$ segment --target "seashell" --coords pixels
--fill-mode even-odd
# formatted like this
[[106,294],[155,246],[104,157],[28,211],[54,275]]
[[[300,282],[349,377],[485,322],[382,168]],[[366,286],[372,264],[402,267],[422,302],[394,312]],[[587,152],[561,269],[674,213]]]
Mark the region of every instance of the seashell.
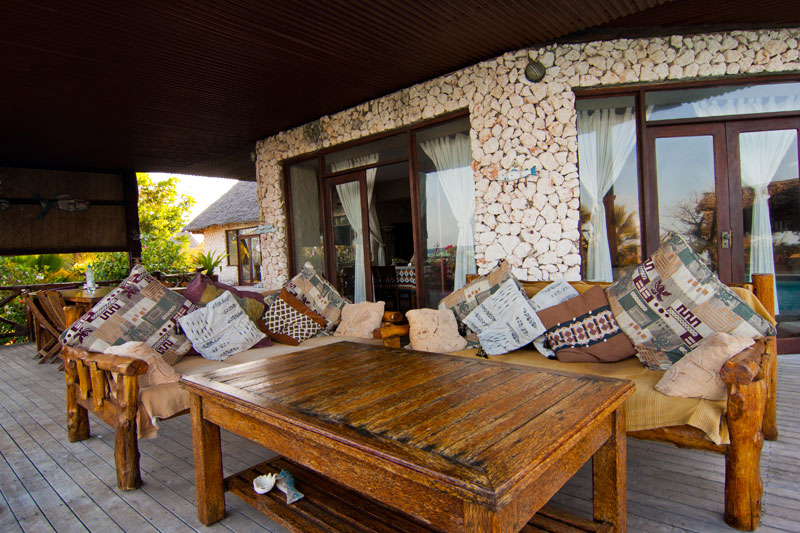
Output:
[[287,505],[296,502],[305,496],[295,489],[293,476],[287,470],[281,470],[276,483],[279,490],[280,490],[286,494],[287,501]]
[[264,494],[268,492],[275,486],[277,474],[273,473],[266,475],[261,475],[257,477],[253,480],[253,487],[255,492],[259,494]]

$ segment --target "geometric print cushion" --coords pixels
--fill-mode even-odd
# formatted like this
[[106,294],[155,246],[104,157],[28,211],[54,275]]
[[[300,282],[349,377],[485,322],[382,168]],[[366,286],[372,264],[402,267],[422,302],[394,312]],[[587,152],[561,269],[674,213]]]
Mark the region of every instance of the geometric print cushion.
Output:
[[316,334],[326,323],[326,319],[309,308],[290,293],[285,288],[280,295],[267,310],[264,319],[270,337],[278,342],[290,345],[297,345]]
[[606,289],[610,307],[622,329],[636,346],[637,356],[647,368],[665,370],[694,349],[706,338],[717,332],[752,338],[775,335],[775,328],[757,313],[720,280],[678,235],[670,232],[664,237],[658,250],[649,258]]
[[326,322],[325,329],[330,332],[334,331],[341,318],[341,309],[350,302],[345,298],[327,281],[318,274],[310,262],[306,262],[301,271],[284,286],[285,289],[317,314],[325,318]]
[[125,280],[61,335],[62,344],[96,352],[103,352],[109,347],[132,341],[144,342],[156,351],[169,364],[176,364],[191,347],[191,343],[178,329],[178,320],[198,308],[179,293],[169,290],[149,274],[143,266],[137,264]]
[[615,362],[636,354],[636,350],[619,326],[609,308],[609,303],[602,288],[596,286],[583,293],[554,306],[539,310],[538,315],[547,329],[544,335],[559,361],[566,362]]

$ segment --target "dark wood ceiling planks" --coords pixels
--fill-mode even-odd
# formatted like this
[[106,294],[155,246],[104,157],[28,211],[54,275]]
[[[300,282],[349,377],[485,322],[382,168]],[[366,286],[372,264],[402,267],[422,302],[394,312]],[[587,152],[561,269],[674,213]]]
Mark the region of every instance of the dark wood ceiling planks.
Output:
[[616,25],[655,26],[663,19],[671,24],[696,25],[731,22],[731,12],[752,23],[791,25],[800,19],[791,0],[766,0],[755,7],[741,0],[709,0],[717,9],[689,9],[685,0],[408,0],[402,1],[286,0],[280,1],[232,0],[215,2],[147,0],[130,2],[90,0],[67,2],[51,0],[5,0],[0,6],[0,165],[44,168],[189,172],[253,179],[255,170],[248,156],[255,140],[508,51]]

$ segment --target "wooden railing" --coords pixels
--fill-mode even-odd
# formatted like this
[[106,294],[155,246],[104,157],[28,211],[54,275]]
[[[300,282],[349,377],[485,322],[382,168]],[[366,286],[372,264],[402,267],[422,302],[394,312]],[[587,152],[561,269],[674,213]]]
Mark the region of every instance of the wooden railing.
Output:
[[[22,297],[25,292],[32,292],[49,289],[53,290],[76,288],[82,286],[82,281],[71,282],[0,286],[0,323],[13,327],[12,332],[0,333],[0,340],[16,337],[28,337],[31,341],[32,319],[30,312],[26,310],[26,323],[21,323],[6,317],[5,308],[17,298]],[[187,285],[198,272],[174,273],[168,274],[157,270],[150,273],[162,283],[169,287],[178,287]],[[115,280],[106,280],[96,282],[101,286],[116,286],[123,280],[117,279]]]

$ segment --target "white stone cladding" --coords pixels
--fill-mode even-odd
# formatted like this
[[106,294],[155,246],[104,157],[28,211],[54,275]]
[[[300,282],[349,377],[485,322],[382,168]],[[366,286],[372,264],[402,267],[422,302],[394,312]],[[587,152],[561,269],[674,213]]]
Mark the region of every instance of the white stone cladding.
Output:
[[[223,254],[227,254],[226,235],[226,230],[230,230],[254,227],[258,223],[250,223],[248,224],[232,224],[221,226],[212,226],[204,230],[203,251],[206,253],[210,252],[216,255]],[[219,276],[219,281],[231,285],[238,285],[238,266],[228,266],[227,257],[219,268],[216,270]],[[262,264],[262,277],[265,273]]]
[[[467,108],[469,112],[471,145],[476,196],[476,257],[480,273],[485,273],[501,258],[507,258],[519,279],[546,280],[562,277],[572,280],[580,278],[579,229],[579,178],[577,164],[577,133],[574,88],[580,88],[673,80],[692,80],[800,70],[798,43],[800,28],[776,30],[742,31],[695,35],[613,40],[573,44],[555,44],[532,50],[518,50],[362,104],[257,142],[256,148],[260,206],[265,222],[273,224],[279,231],[262,236],[265,286],[277,288],[287,280],[288,271],[285,210],[281,185],[283,160]],[[524,168],[537,167],[537,177],[504,186],[497,179],[502,172],[513,167]],[[523,75],[529,57],[543,62],[547,73],[541,82],[531,83]]]

